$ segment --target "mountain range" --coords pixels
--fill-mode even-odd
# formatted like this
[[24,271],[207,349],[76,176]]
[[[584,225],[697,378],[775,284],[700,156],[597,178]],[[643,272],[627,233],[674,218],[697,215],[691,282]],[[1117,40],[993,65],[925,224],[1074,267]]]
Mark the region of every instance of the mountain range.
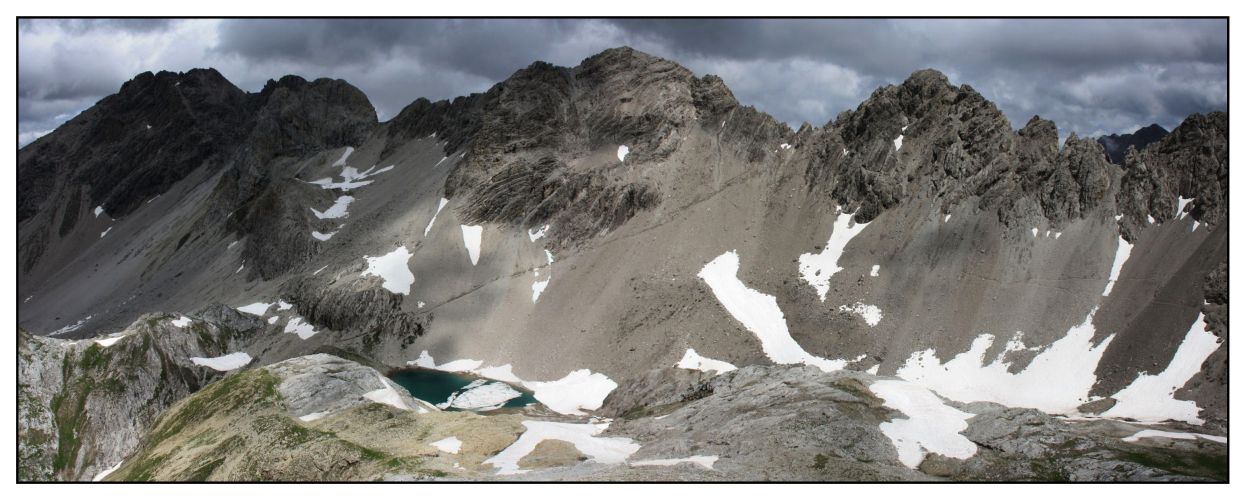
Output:
[[[479,94],[442,101],[417,100],[383,123],[363,92],[344,81],[285,76],[249,94],[212,69],[140,74],[91,108],[18,151],[19,478],[26,480],[528,480],[1227,480],[1228,116],[1221,112],[1191,115],[1170,133],[1155,125],[1132,135],[1059,140],[1055,123],[1036,116],[1018,129],[977,90],[926,68],[820,126],[792,127],[738,101],[720,77],[698,76],[676,63],[624,47],[604,51],[569,69],[538,61]],[[392,376],[408,370],[457,374],[475,380],[446,401],[423,401]],[[497,398],[530,393],[538,403],[520,408],[494,408]]]

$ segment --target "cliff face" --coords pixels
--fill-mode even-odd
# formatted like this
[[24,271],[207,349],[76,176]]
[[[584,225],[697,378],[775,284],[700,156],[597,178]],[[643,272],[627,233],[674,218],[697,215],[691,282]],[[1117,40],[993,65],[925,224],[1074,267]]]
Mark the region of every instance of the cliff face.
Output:
[[[1059,145],[1055,123],[1035,116],[1018,131],[984,96],[929,69],[882,89],[823,127],[791,128],[739,102],[717,76],[698,77],[675,63],[622,47],[588,58],[572,69],[537,62],[481,94],[438,102],[418,100],[382,124],[364,96],[346,82],[285,77],[252,94],[239,91],[211,70],[139,76],[100,104],[19,152],[19,325],[35,334],[69,339],[107,335],[157,311],[202,311],[210,304],[265,306],[227,346],[266,364],[316,352],[346,352],[395,368],[423,358],[477,361],[482,369],[508,366],[517,380],[556,381],[580,372],[621,382],[679,362],[688,350],[738,366],[798,364],[863,371],[920,384],[961,405],[987,402],[1057,414],[1177,421],[1215,434],[1227,429],[1227,115],[1193,115],[1166,137],[1114,165],[1096,140],[1072,136]],[[57,466],[38,466],[34,477],[81,478],[107,466],[134,442],[130,437]],[[22,372],[51,385],[42,405],[76,384],[47,360]],[[152,408],[163,408],[210,379],[209,373],[171,379],[151,374],[169,388]],[[33,411],[29,428],[55,435],[59,419]],[[78,349],[30,337],[27,341],[62,358]],[[171,468],[151,477],[181,477],[189,471]],[[193,356],[227,354],[202,344]],[[185,365],[192,348],[164,362]],[[1159,409],[1136,405],[1147,398],[1165,402]]]
[[206,359],[227,355],[252,343],[248,337],[259,324],[230,309],[220,307],[193,318],[162,314],[147,315],[112,337],[72,342],[46,338],[19,331],[19,402],[24,416],[19,420],[19,479],[27,481],[65,480],[86,481],[117,464],[133,452],[161,411],[219,377],[222,371],[195,363],[192,358]]

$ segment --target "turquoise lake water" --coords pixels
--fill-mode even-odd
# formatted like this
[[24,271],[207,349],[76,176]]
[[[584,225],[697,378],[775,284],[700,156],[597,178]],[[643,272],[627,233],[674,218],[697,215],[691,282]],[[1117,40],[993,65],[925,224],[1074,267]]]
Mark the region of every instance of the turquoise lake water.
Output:
[[[453,393],[462,389],[478,379],[459,374],[427,369],[406,369],[393,372],[388,375],[390,379],[407,390],[411,396],[435,405],[446,402]],[[530,391],[512,386],[523,394],[506,402],[502,408],[519,408],[537,402]],[[454,408],[446,408],[451,411],[460,411]]]

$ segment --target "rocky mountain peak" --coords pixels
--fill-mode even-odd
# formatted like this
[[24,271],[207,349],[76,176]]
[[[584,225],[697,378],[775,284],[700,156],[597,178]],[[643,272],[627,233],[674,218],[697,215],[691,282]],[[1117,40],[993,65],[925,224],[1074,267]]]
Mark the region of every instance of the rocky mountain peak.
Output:
[[[1126,216],[1121,229],[1129,236],[1147,225],[1147,217],[1162,221],[1190,216],[1201,222],[1214,225],[1226,220],[1228,204],[1228,115],[1222,112],[1213,112],[1205,115],[1197,113],[1189,116],[1169,134],[1141,150],[1133,149],[1125,155],[1125,172],[1116,202]],[[1183,206],[1180,199],[1188,200]]]
[[1153,124],[1143,127],[1132,133],[1126,134],[1114,134],[1106,136],[1102,136],[1097,139],[1102,146],[1112,162],[1119,165],[1124,165],[1129,147],[1141,150],[1165,137],[1170,132],[1157,124]]
[[1059,143],[1058,130],[1054,122],[1035,115],[1027,123],[1017,134],[1020,139],[1019,146],[1024,153],[1028,153],[1033,161],[1052,161],[1059,153]]
[[321,150],[360,144],[368,133],[378,125],[376,111],[364,93],[344,80],[323,78],[309,82],[300,76],[288,75],[276,81],[269,80],[259,94],[254,96],[256,103],[255,125],[250,140],[263,161],[273,156],[310,154]]

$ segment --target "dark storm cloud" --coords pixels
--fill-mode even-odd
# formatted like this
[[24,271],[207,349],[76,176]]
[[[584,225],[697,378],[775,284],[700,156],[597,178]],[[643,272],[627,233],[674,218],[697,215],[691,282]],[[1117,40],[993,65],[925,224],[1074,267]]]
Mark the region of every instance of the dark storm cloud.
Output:
[[1018,128],[1034,113],[1056,121],[1063,134],[1091,135],[1127,131],[1156,121],[1169,129],[1190,113],[1227,109],[1227,35],[1223,20],[479,20],[235,20],[213,21],[22,21],[19,32],[19,132],[27,137],[48,130],[105,95],[139,71],[214,66],[243,89],[256,90],[268,79],[292,72],[307,77],[341,77],[364,90],[385,120],[417,97],[446,98],[482,90],[538,59],[569,66],[605,48],[626,45],[677,61],[696,72],[722,75],[739,99],[796,126],[804,120],[820,126],[864,99],[878,86],[897,83],[919,68],[943,70],[955,84],[967,83],[995,102]]

